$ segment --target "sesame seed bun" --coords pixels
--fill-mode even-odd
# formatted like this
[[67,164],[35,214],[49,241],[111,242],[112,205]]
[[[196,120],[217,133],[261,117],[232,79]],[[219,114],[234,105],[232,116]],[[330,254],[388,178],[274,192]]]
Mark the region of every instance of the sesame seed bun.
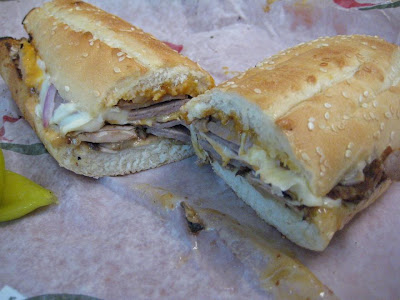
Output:
[[256,66],[192,100],[182,107],[182,112],[188,123],[217,113],[233,119],[241,129],[254,132],[258,143],[270,153],[277,152],[281,157],[287,157],[286,164],[298,170],[306,178],[312,192],[318,196],[324,196],[350,171],[361,161],[370,162],[381,155],[389,145],[394,149],[400,148],[400,47],[375,37],[353,35],[323,38],[285,50],[263,61]]
[[[209,159],[215,171],[231,186],[233,190],[263,218],[300,246],[314,250],[323,250],[328,244],[335,232],[343,227],[355,214],[375,201],[391,185],[391,179],[384,178],[366,194],[355,202],[332,199],[329,192],[339,184],[346,186],[345,180],[358,173],[364,178],[364,167],[383,157],[386,149],[400,149],[400,47],[376,37],[353,35],[321,38],[283,51],[265,60],[248,70],[193,99],[180,109],[188,125],[192,124],[193,142],[204,135],[204,130],[196,126],[196,121],[212,118],[214,124],[220,120],[222,125],[233,122],[235,130],[244,142],[249,138],[252,146],[241,146],[240,150],[232,156],[211,144],[226,164],[231,159],[244,162],[242,166],[249,167],[260,180],[274,188],[285,185],[290,187],[279,190],[284,193],[276,198],[276,190],[269,194],[260,192],[242,176],[237,175],[240,170],[223,166],[212,154],[206,155],[201,143],[195,146],[196,153],[204,160]],[[307,197],[300,199],[298,191],[299,181]],[[268,160],[270,164],[263,167],[263,163]]]
[[71,144],[67,138],[60,136],[60,134],[51,128],[43,128],[42,121],[35,113],[35,108],[39,100],[37,94],[33,92],[27,87],[22,78],[22,75],[18,68],[18,60],[13,60],[12,55],[13,51],[18,50],[21,44],[20,41],[10,38],[2,38],[0,41],[0,74],[9,87],[13,98],[20,109],[24,117],[35,131],[49,152],[61,166],[76,173],[92,177],[96,177],[119,175],[134,173],[139,171],[157,167],[165,164],[180,160],[193,155],[192,147],[171,139],[155,137],[136,143],[135,147],[119,151],[116,153],[106,153],[94,150],[89,147],[84,143],[77,145]]
[[79,109],[95,115],[104,109],[114,106],[121,99],[138,103],[148,101],[156,101],[165,95],[185,95],[196,96],[214,85],[213,78],[196,63],[178,53],[151,35],[123,20],[96,7],[81,1],[67,0],[54,0],[30,11],[23,21],[23,25],[30,36],[40,59],[44,61],[46,66],[46,72],[52,77],[52,82],[63,98],[78,105]]

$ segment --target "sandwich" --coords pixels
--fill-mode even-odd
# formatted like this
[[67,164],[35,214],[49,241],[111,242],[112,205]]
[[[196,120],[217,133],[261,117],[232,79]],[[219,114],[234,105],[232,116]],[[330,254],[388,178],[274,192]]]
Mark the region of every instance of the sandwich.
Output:
[[256,211],[259,216],[296,244],[309,249],[319,251],[325,249],[335,233],[339,230],[358,212],[368,206],[387,190],[391,183],[400,178],[400,48],[376,37],[354,35],[321,38],[281,52],[263,61],[247,71],[191,100],[181,108],[183,118],[190,126],[192,142],[196,153],[202,161],[210,163],[215,171],[235,192],[239,197]]
[[191,98],[203,93],[214,85],[213,78],[196,63],[178,53],[149,34],[121,19],[87,3],[71,0],[54,0],[30,11],[22,22],[29,36],[18,40],[6,37],[0,39],[0,71],[25,119],[29,122],[49,152],[61,166],[79,174],[96,177],[127,174],[155,167],[193,155],[188,129],[180,124],[179,108]]

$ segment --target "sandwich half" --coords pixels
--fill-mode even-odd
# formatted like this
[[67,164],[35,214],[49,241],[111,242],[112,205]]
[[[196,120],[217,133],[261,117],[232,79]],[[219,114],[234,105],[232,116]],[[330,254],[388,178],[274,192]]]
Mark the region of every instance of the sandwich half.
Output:
[[30,39],[0,38],[0,71],[24,117],[30,124],[51,154],[60,165],[76,173],[94,177],[126,174],[155,167],[185,158],[193,154],[189,132],[181,123],[178,109],[191,98],[214,86],[213,78],[196,63],[178,53],[151,35],[117,17],[81,1],[65,0],[54,0],[30,11],[22,22]]
[[266,221],[295,243],[306,248],[319,251],[326,248],[334,233],[343,227],[355,214],[375,201],[400,175],[400,48],[376,37],[354,35],[323,38],[283,51],[263,61],[245,72],[190,101],[181,108],[183,117],[190,126],[194,148],[199,157],[212,165],[216,173],[223,178],[232,189]]

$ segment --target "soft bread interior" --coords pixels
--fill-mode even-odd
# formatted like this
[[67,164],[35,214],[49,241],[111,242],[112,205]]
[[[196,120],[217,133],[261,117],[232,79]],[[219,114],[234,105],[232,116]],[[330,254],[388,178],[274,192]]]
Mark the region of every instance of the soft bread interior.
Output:
[[387,180],[380,184],[367,199],[361,200],[358,204],[354,205],[343,206],[336,208],[312,208],[307,219],[300,214],[286,206],[282,200],[271,195],[271,197],[266,197],[260,194],[246,179],[223,167],[217,162],[211,162],[212,166],[214,170],[233,190],[246,204],[253,208],[260,217],[265,221],[276,228],[289,239],[300,246],[311,250],[320,251],[325,249],[336,232],[344,227],[357,213],[370,205],[378,198],[389,188],[391,181]]
[[281,161],[287,156],[288,162],[283,162],[306,179],[313,194],[323,197],[350,172],[361,166],[360,162],[368,163],[378,157],[389,146],[395,149],[400,147],[400,104],[398,100],[400,93],[400,52],[399,47],[374,37],[362,36],[338,36],[330,38],[324,38],[286,50],[262,62],[255,67],[235,77],[187,103],[182,109],[188,123],[213,115],[222,120],[232,118],[238,125],[238,131],[252,131],[258,142],[273,158],[276,154]]
[[180,143],[170,139],[160,138],[154,137],[151,142],[140,145],[136,147],[123,150],[116,153],[106,153],[93,150],[83,143],[77,146],[69,143],[67,138],[60,137],[56,132],[49,128],[43,128],[42,121],[35,113],[36,104],[38,103],[37,94],[33,93],[24,83],[17,67],[17,62],[13,62],[10,56],[10,51],[17,49],[20,45],[19,41],[9,38],[0,39],[0,72],[3,78],[10,88],[13,97],[25,118],[30,124],[44,144],[49,153],[55,158],[60,165],[76,173],[92,177],[97,177],[128,174],[156,167],[165,164],[183,159],[192,155],[193,151],[191,146]]

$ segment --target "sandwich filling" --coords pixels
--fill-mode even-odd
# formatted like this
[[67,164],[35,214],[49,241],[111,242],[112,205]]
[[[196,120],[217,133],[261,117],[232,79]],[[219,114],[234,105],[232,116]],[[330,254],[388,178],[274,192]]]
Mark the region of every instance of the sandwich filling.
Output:
[[250,131],[237,130],[232,119],[221,123],[216,114],[193,121],[191,126],[192,140],[197,155],[204,160],[218,163],[223,167],[242,177],[261,194],[265,197],[279,199],[284,202],[287,207],[301,213],[307,218],[307,207],[337,207],[343,205],[353,205],[366,198],[376,189],[379,184],[389,178],[395,180],[399,172],[389,167],[388,160],[395,160],[397,165],[400,165],[399,150],[394,151],[389,147],[381,156],[370,163],[362,166],[360,171],[350,173],[324,197],[320,197],[313,194],[308,186],[306,179],[292,167],[289,161],[284,162],[277,157],[273,158],[261,147],[256,138]]
[[15,54],[19,60],[19,67],[25,84],[38,94],[40,100],[35,109],[35,113],[42,121],[44,129],[50,127],[61,135],[67,137],[71,143],[78,145],[84,143],[94,150],[105,152],[114,152],[149,143],[157,137],[172,139],[186,144],[190,144],[190,134],[188,129],[184,126],[179,118],[179,108],[191,98],[189,95],[166,95],[155,101],[150,98],[135,99],[135,102],[122,99],[114,107],[106,108],[96,116],[92,116],[87,112],[79,110],[77,105],[62,98],[52,83],[52,79],[46,72],[45,64],[38,56],[33,46],[29,43],[24,41],[21,45],[21,49]]

